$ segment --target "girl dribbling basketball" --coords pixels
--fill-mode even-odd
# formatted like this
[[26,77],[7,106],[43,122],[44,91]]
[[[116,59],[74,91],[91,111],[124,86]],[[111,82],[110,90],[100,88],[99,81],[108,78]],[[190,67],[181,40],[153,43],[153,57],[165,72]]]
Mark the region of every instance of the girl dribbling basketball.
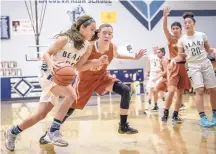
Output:
[[96,26],[95,20],[91,16],[84,15],[79,18],[76,23],[73,24],[71,28],[64,33],[59,34],[56,39],[54,43],[43,56],[44,60],[41,69],[40,82],[42,90],[40,101],[37,111],[24,120],[20,125],[14,126],[10,129],[6,130],[6,148],[11,151],[14,151],[15,147],[15,140],[17,135],[22,131],[34,125],[39,121],[45,118],[46,116],[51,110],[54,107],[55,101],[59,96],[63,96],[64,98],[56,114],[52,124],[45,138],[46,141],[58,146],[67,146],[68,142],[63,139],[61,134],[59,130],[63,119],[72,103],[76,98],[76,94],[74,89],[72,85],[64,86],[58,85],[51,80],[52,76],[51,74],[55,74],[54,69],[60,68],[61,66],[58,61],[69,64],[77,70],[85,70],[93,67],[100,64],[104,61],[106,62],[106,55],[97,60],[92,61],[87,63],[87,60],[91,52],[91,49],[88,44],[88,40],[94,35]]
[[[113,37],[113,27],[109,24],[102,24],[97,32],[94,36],[92,42],[92,51],[90,56],[88,60],[96,59],[102,56],[106,55],[108,58],[108,62],[105,64],[99,65],[90,69],[86,71],[82,71],[78,72],[78,75],[74,86],[78,94],[78,98],[76,102],[73,103],[71,107],[68,111],[63,121],[63,122],[73,113],[75,109],[83,109],[88,102],[94,92],[100,95],[104,95],[106,92],[111,91],[116,93],[121,96],[120,109],[120,120],[118,132],[122,134],[126,133],[129,134],[135,134],[139,132],[135,129],[130,127],[127,121],[129,105],[130,103],[130,88],[125,85],[116,78],[112,76],[107,72],[107,68],[109,64],[114,58],[125,59],[132,59],[137,60],[141,58],[145,54],[146,50],[142,50],[135,56],[127,56],[119,53],[116,45],[114,45],[111,41]],[[47,142],[43,140],[47,133],[41,137],[40,142],[42,144],[46,144]]]

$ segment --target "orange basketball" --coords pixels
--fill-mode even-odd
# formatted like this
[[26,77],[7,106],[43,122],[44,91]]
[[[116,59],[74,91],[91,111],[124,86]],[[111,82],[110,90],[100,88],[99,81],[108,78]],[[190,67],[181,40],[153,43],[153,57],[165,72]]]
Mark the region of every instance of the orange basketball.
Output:
[[71,65],[63,63],[64,64],[60,64],[61,66],[62,67],[58,69],[54,69],[55,74],[52,76],[52,80],[58,85],[62,86],[66,86],[71,85],[73,81],[75,78],[75,71],[73,67],[71,67]]

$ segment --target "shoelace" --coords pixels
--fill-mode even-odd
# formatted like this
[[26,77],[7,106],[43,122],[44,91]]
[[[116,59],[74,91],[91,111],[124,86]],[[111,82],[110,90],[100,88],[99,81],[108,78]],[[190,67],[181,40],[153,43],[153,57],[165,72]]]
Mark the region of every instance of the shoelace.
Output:
[[12,135],[9,135],[9,140],[11,145],[14,146],[15,145],[15,141],[16,137]]
[[60,131],[58,131],[53,135],[58,137],[56,138],[59,140],[63,140],[63,136]]

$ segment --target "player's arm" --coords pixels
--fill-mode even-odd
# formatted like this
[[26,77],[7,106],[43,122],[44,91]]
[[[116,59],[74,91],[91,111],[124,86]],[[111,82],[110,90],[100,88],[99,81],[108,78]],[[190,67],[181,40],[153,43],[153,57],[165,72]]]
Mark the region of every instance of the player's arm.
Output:
[[143,49],[139,51],[139,52],[135,54],[135,56],[126,55],[122,53],[119,52],[116,45],[113,45],[113,53],[115,58],[119,59],[123,59],[138,60],[139,59],[146,54],[146,48],[144,51]]
[[204,46],[207,53],[208,52],[209,54],[213,54],[211,53],[216,52],[216,49],[215,48],[211,48],[207,40],[204,42]]
[[99,63],[98,59],[88,60],[88,59],[91,54],[92,50],[92,46],[88,46],[86,53],[85,53],[75,65],[76,66],[74,66],[77,71],[85,71],[90,69],[95,66],[99,64]]
[[168,16],[170,12],[170,8],[168,7],[167,6],[164,10],[163,15],[163,29],[166,37],[168,41],[169,42],[170,42],[172,38],[172,34],[169,32],[168,27]]
[[46,63],[53,73],[53,68],[57,68],[56,69],[59,67],[60,67],[57,62],[55,62],[51,59],[51,55],[52,55],[60,51],[66,44],[68,40],[69,39],[65,36],[60,36],[62,37],[58,37],[55,41],[43,55],[43,58]]
[[145,78],[148,78],[150,74],[150,61],[148,56],[146,60],[145,74]]
[[176,57],[174,59],[175,62],[179,62],[183,60],[186,56],[186,54],[182,43],[182,39],[181,37],[178,41],[178,45],[177,43],[178,49],[178,53]]
[[166,76],[167,74],[167,67],[169,62],[167,58],[163,58],[162,63],[163,70],[162,75],[162,76]]
[[88,59],[91,54],[92,50],[92,46],[88,46],[87,51],[80,59],[76,64],[75,66],[74,66],[77,71],[85,71],[90,69],[103,63],[106,63],[108,58],[107,57],[106,55],[101,56],[99,59],[95,59],[89,60]]
[[207,53],[211,54],[215,56],[216,56],[216,49],[215,48],[211,48],[208,41],[207,37],[205,33],[202,33],[202,37],[204,42],[204,47]]

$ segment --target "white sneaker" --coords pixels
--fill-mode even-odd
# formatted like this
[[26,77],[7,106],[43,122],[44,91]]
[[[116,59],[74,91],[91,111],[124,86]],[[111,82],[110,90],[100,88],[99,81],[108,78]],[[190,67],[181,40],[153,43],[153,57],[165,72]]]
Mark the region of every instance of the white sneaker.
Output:
[[57,146],[64,147],[68,146],[68,142],[64,140],[62,135],[61,134],[59,130],[54,131],[56,132],[50,132],[49,130],[44,138],[44,140]]

